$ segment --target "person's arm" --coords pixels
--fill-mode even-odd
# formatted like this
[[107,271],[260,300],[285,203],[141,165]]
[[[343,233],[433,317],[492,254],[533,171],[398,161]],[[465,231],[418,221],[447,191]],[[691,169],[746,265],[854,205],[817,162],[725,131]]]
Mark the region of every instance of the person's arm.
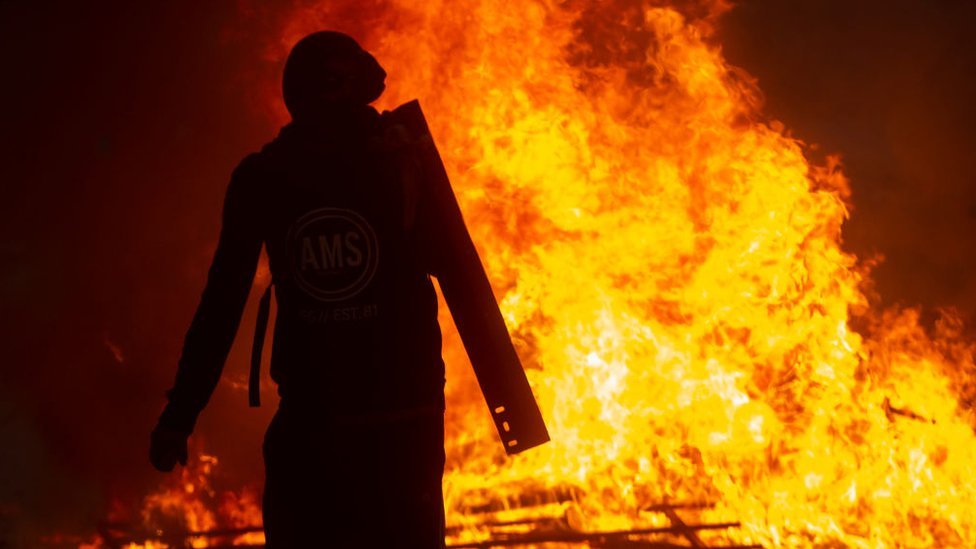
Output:
[[221,233],[200,302],[186,336],[173,387],[167,392],[168,402],[153,433],[151,460],[160,470],[171,470],[176,461],[185,462],[185,440],[193,430],[197,417],[209,400],[220,378],[226,358],[234,340],[255,274],[262,244],[262,238],[255,209],[260,172],[256,155],[244,159],[234,172],[227,190],[223,210]]

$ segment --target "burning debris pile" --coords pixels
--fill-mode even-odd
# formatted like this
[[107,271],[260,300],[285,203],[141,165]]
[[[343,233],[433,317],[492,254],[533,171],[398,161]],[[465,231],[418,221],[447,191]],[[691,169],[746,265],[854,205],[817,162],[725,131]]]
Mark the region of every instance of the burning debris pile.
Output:
[[[449,543],[447,547],[454,549],[472,549],[505,546],[525,547],[541,544],[585,545],[598,548],[709,547],[731,549],[760,549],[761,545],[751,544],[705,543],[702,533],[710,533],[715,538],[741,526],[738,522],[704,523],[686,519],[690,516],[698,517],[702,511],[713,508],[713,504],[695,502],[656,504],[637,510],[646,522],[645,527],[596,532],[588,527],[586,518],[580,511],[579,502],[587,496],[575,488],[518,492],[514,498],[500,499],[487,492],[472,494],[467,499],[472,505],[458,511],[470,519],[467,525],[448,525],[446,532],[448,539],[458,539],[474,524],[488,534],[487,540]],[[201,453],[157,492],[147,496],[141,515],[142,522],[108,521],[99,526],[98,540],[80,545],[81,549],[166,549],[208,547],[264,547],[264,537],[260,523],[260,512],[254,491],[220,492],[212,487],[211,478],[218,463],[215,457]],[[328,545],[329,530],[322,529],[320,541]]]
[[111,519],[100,525],[97,539],[90,544],[83,544],[80,549],[157,549],[193,547],[247,546],[263,547],[264,541],[258,495],[256,491],[246,488],[238,492],[214,489],[211,480],[219,459],[201,452],[189,460],[187,465],[169,477],[167,482],[157,491],[147,496],[140,514],[141,523]]
[[[719,0],[668,6],[661,2],[522,2],[517,10],[501,1],[389,2],[320,2],[297,9],[273,54],[282,56],[298,37],[316,29],[333,28],[354,34],[391,72],[382,109],[420,97],[551,431],[552,444],[506,459],[452,329],[444,337],[448,369],[448,462],[444,484],[451,544],[473,547],[535,535],[558,522],[581,536],[563,542],[595,542],[587,533],[649,530],[702,523],[740,526],[695,532],[698,543],[779,546],[975,546],[976,542],[974,396],[973,346],[948,317],[935,334],[926,335],[913,311],[877,311],[863,294],[869,270],[841,248],[841,227],[849,212],[849,186],[835,158],[818,165],[806,159],[804,144],[760,115],[761,95],[751,77],[726,63],[713,37],[714,21],[728,7]],[[692,509],[694,522],[659,502],[714,503]],[[548,494],[540,504],[519,505],[529,494]]]

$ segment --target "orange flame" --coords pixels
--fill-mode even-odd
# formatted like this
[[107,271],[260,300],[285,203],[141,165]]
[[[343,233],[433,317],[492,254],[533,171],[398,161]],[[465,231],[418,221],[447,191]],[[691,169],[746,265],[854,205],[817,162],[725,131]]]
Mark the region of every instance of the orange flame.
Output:
[[[640,511],[656,501],[716,502],[698,514],[703,521],[741,520],[742,529],[701,537],[772,546],[976,546],[974,417],[973,344],[960,338],[958,322],[947,317],[932,337],[925,334],[914,311],[873,311],[862,291],[869,268],[841,249],[841,226],[848,215],[848,184],[835,157],[818,166],[804,156],[805,145],[760,115],[761,96],[752,78],[727,63],[713,37],[714,20],[729,6],[720,0],[686,3],[684,11],[653,1],[633,2],[456,0],[452,2],[389,0],[371,11],[357,2],[322,2],[296,10],[272,55],[280,57],[306,33],[330,27],[356,36],[390,72],[383,109],[420,97],[551,431],[553,443],[510,459],[504,456],[447,315],[443,319],[449,382],[448,464],[444,486],[453,542],[479,540],[489,535],[471,510],[496,502],[497,517],[566,513],[583,531],[659,525],[661,519]],[[545,506],[516,510],[519,493],[572,493]]]
[[[218,458],[200,452],[198,441],[195,455],[186,466],[169,476],[160,488],[144,498],[141,514],[142,525],[138,531],[125,531],[121,534],[137,541],[122,541],[124,549],[166,549],[172,547],[189,547],[200,548],[233,545],[259,545],[265,542],[264,533],[252,529],[261,524],[261,512],[255,492],[247,487],[239,492],[219,491],[212,487],[211,479],[218,464]],[[109,540],[100,539],[91,543],[81,545],[79,549],[102,549]],[[110,546],[117,547],[121,543],[117,540]]]
[[[390,0],[375,14],[324,1],[295,13],[275,55],[283,55],[300,36],[323,27],[347,31],[361,40],[390,71],[384,109],[418,96],[424,104],[463,208],[551,429],[553,443],[510,460],[503,458],[457,340],[448,330],[450,431],[445,490],[450,522],[469,525],[456,539],[471,540],[485,536],[464,513],[481,496],[504,500],[527,490],[573,487],[587,529],[634,527],[654,522],[638,510],[660,500],[709,500],[719,505],[700,514],[703,519],[743,521],[734,540],[778,546],[973,546],[976,542],[976,491],[972,484],[976,451],[973,415],[959,403],[972,400],[973,347],[948,328],[930,339],[912,312],[872,311],[861,289],[868,268],[841,249],[841,226],[847,215],[848,183],[834,158],[819,166],[805,158],[803,144],[760,114],[761,97],[752,78],[726,63],[711,29],[725,2],[699,2],[683,12],[657,2],[417,2]],[[851,329],[852,317],[866,326],[859,334]]]

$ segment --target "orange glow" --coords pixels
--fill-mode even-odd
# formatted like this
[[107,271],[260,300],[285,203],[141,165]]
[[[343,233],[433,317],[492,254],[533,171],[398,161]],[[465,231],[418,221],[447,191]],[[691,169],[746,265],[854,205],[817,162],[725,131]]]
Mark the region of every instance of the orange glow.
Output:
[[[584,532],[662,525],[662,516],[640,510],[663,501],[714,502],[715,507],[688,514],[703,522],[741,521],[742,529],[701,534],[703,539],[791,547],[976,547],[976,438],[974,432],[973,344],[960,338],[957,322],[947,317],[934,335],[924,333],[915,312],[872,310],[862,290],[869,268],[841,249],[841,227],[849,213],[849,186],[836,157],[819,166],[806,158],[804,144],[760,114],[761,97],[752,78],[726,63],[713,35],[714,18],[728,7],[716,0],[695,20],[657,2],[423,1],[389,0],[380,14],[357,11],[323,1],[295,12],[272,55],[282,57],[298,38],[323,27],[345,31],[358,38],[391,73],[381,109],[419,97],[550,429],[552,443],[509,459],[503,453],[449,317],[443,316],[448,377],[448,463],[444,486],[452,542],[487,539],[485,521],[559,515]],[[517,508],[520,493],[570,493],[543,506]],[[485,505],[503,509],[492,514],[471,511]]]
[[[172,547],[182,547],[185,539],[194,549],[215,546],[264,544],[264,536],[262,532],[231,533],[223,536],[205,536],[192,534],[208,533],[253,527],[261,525],[261,514],[258,495],[250,489],[244,489],[238,493],[230,492],[219,493],[211,487],[211,479],[218,462],[216,457],[201,453],[184,467],[180,467],[177,473],[173,473],[159,489],[145,498],[141,514],[143,532],[125,532],[131,536],[147,538],[148,540],[124,544],[123,549],[166,549]],[[99,542],[82,548],[97,549],[105,545]],[[174,545],[166,542],[175,538],[178,544]]]

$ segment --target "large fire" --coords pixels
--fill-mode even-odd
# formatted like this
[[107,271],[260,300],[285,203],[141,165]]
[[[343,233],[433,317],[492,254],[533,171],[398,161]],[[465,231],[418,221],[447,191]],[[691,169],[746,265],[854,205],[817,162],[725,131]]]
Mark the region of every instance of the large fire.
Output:
[[[326,27],[355,35],[389,69],[388,90],[379,107],[388,109],[415,97],[420,98],[552,434],[551,444],[506,459],[448,316],[444,316],[448,385],[448,459],[444,488],[452,542],[487,539],[484,509],[496,509],[495,520],[568,515],[582,532],[661,525],[661,516],[641,510],[664,501],[714,503],[694,513],[703,522],[741,521],[741,529],[700,534],[706,539],[779,546],[976,546],[976,449],[972,344],[960,339],[958,324],[948,317],[928,336],[912,311],[877,311],[865,297],[868,268],[841,248],[841,227],[848,214],[849,186],[835,158],[818,165],[805,157],[806,146],[760,114],[761,96],[752,78],[727,64],[714,37],[714,21],[728,6],[721,0],[674,7],[655,1],[383,1],[322,2],[296,10],[272,55],[282,56],[300,36]],[[548,494],[548,504],[519,508],[526,494]]]

